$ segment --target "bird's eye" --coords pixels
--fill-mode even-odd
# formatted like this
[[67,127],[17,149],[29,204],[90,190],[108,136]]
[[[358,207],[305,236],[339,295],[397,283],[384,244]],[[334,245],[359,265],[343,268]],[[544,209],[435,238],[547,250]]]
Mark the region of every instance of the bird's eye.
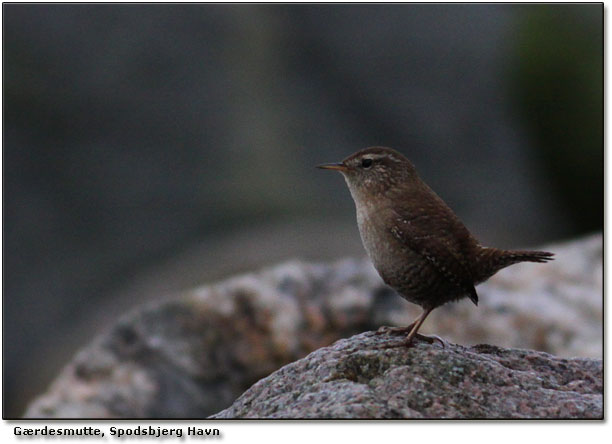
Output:
[[364,158],[361,163],[361,166],[364,168],[369,168],[371,167],[373,162],[371,158]]

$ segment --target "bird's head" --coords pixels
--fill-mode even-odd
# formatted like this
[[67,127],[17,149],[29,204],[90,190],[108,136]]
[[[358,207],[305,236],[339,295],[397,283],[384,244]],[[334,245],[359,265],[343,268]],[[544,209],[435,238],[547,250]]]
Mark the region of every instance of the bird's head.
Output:
[[417,177],[416,170],[410,161],[400,153],[392,149],[383,147],[370,147],[357,152],[349,156],[339,163],[335,163],[319,165],[318,168],[336,170],[342,173],[354,198],[361,196],[375,196],[388,190],[407,185],[413,178]]

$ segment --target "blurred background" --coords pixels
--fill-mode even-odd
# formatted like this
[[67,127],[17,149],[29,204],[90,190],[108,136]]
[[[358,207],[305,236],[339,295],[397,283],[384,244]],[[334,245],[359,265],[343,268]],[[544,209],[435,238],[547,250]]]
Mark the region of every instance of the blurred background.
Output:
[[180,290],[289,259],[327,260],[348,255],[363,255],[350,196],[340,175],[316,170],[315,164],[337,160],[370,145],[392,146],[411,158],[424,179],[441,195],[482,242],[500,247],[530,247],[603,229],[603,5],[594,5],[134,5],[3,4],[3,8],[3,309],[4,417],[20,416],[26,404],[44,389],[73,354],[127,310],[149,300],[171,297]]

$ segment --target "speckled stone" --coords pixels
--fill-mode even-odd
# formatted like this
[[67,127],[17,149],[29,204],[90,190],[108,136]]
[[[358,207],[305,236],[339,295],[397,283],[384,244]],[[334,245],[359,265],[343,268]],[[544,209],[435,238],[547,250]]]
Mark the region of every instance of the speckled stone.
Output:
[[516,349],[503,349],[488,345],[479,345],[469,348],[451,344],[444,346],[419,343],[414,347],[385,349],[380,346],[398,340],[392,337],[368,332],[337,342],[279,370],[255,384],[229,408],[217,414],[212,418],[453,418],[522,418],[559,419],[580,418],[601,419],[603,414],[602,361],[593,359],[563,359],[541,352]]

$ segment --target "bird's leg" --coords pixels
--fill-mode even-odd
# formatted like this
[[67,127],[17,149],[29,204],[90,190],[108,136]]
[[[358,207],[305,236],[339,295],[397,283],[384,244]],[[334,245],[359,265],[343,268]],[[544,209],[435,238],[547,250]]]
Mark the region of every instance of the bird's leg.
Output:
[[385,348],[390,348],[404,346],[410,346],[413,339],[416,337],[425,341],[431,344],[437,340],[444,348],[444,341],[440,338],[436,336],[431,337],[418,334],[419,329],[427,317],[433,309],[429,308],[430,309],[424,309],[420,316],[417,318],[418,319],[403,330],[407,330],[410,329],[410,331],[405,339],[401,343],[389,344],[382,347]]
[[415,322],[413,327],[404,341],[406,345],[409,345],[413,338],[416,336],[419,329],[429,314],[432,310],[433,309],[424,309],[422,313],[419,317]]

